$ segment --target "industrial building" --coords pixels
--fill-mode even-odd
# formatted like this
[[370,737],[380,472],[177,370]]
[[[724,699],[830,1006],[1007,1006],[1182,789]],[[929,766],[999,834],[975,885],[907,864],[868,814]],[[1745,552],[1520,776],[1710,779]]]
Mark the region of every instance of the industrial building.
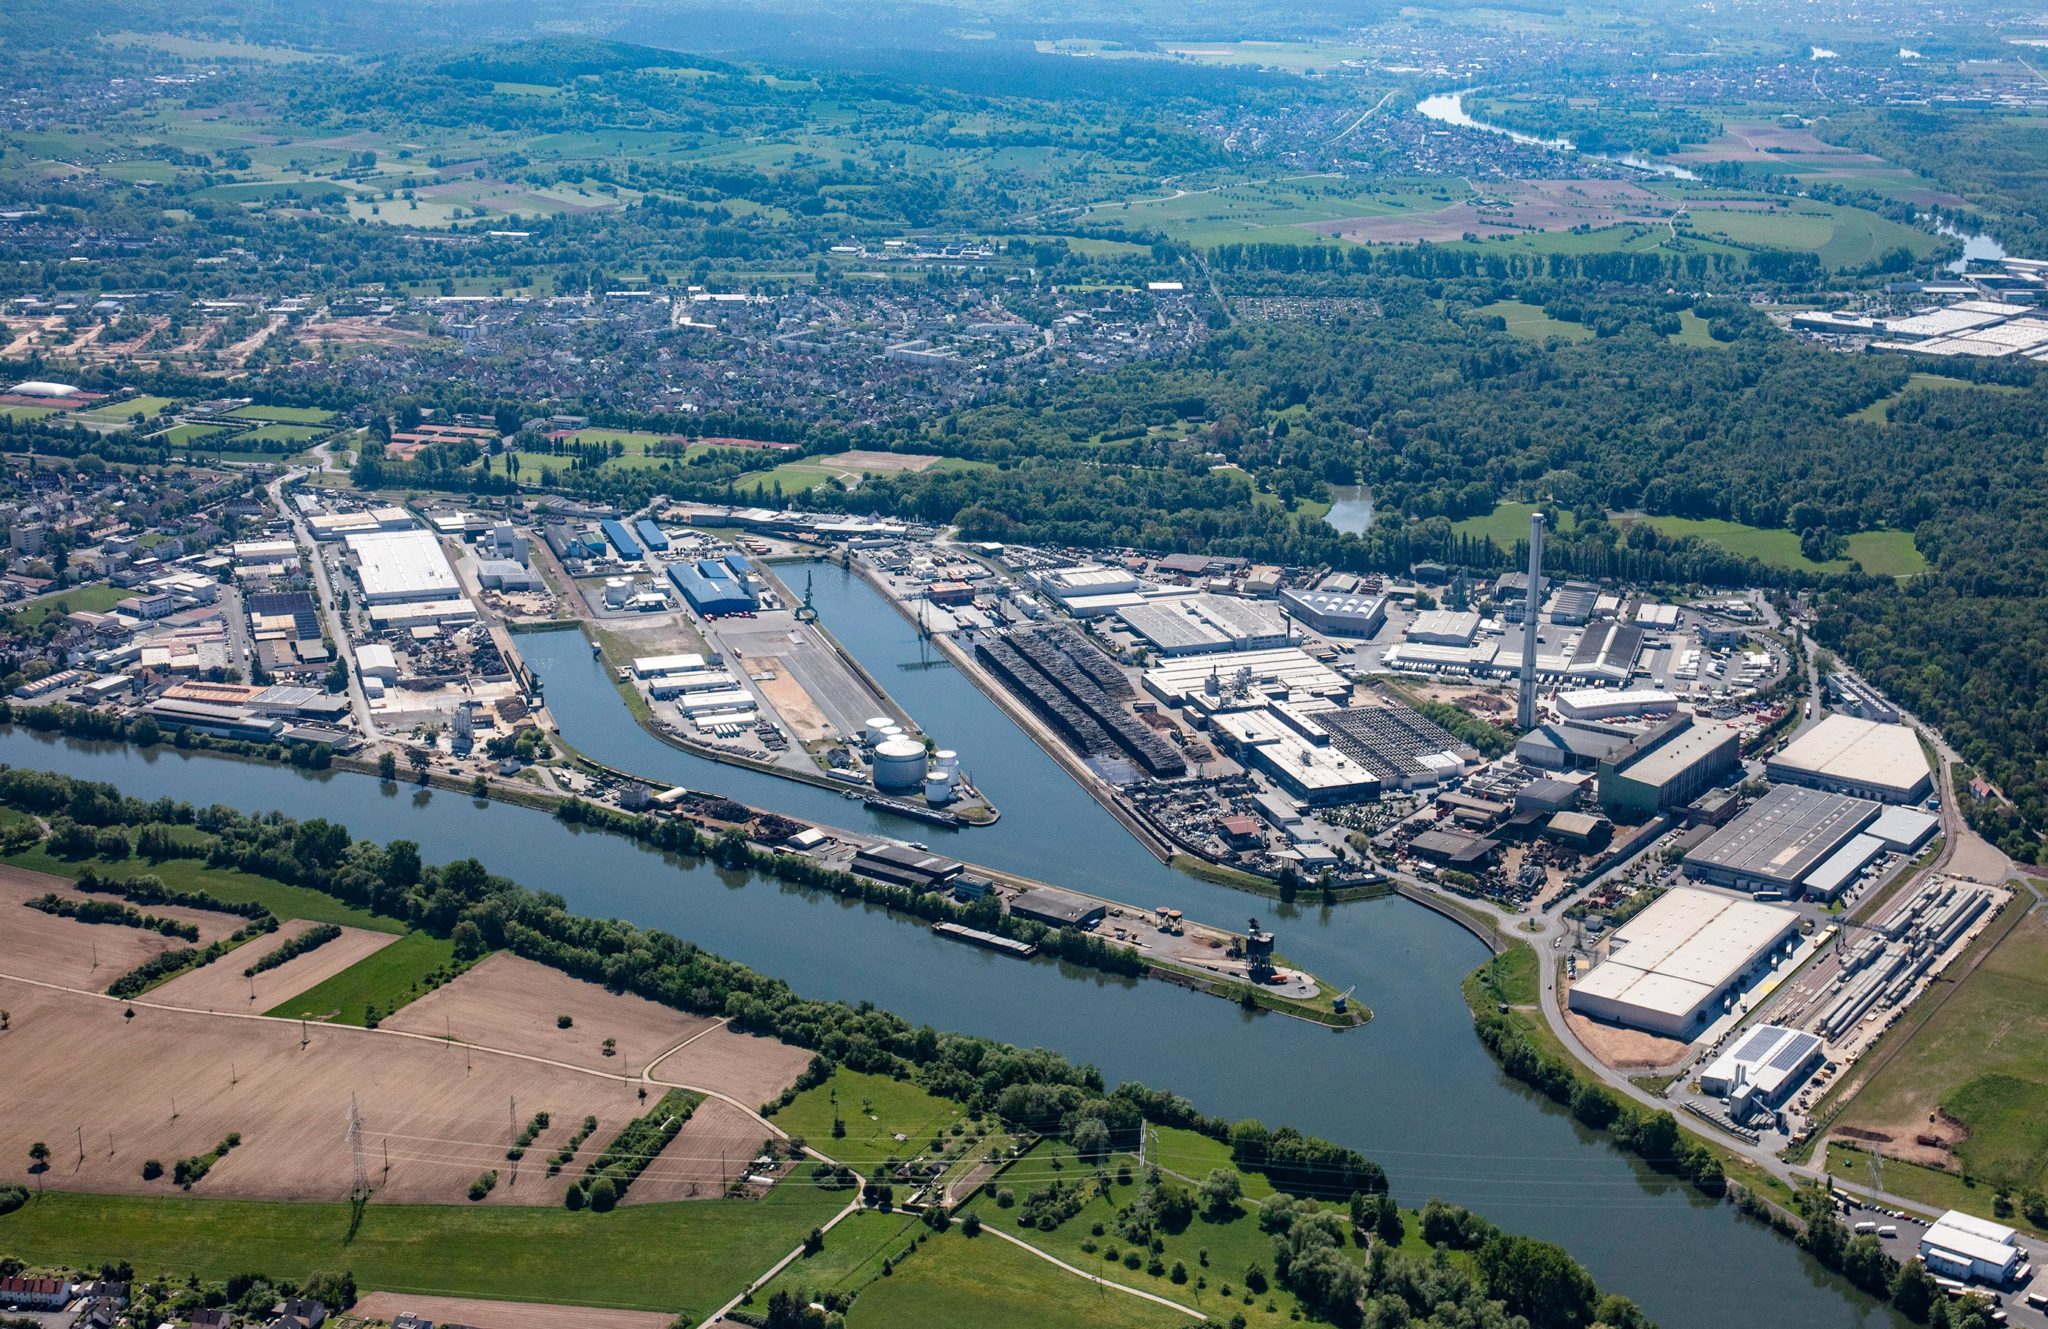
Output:
[[922,891],[946,889],[964,870],[964,864],[933,853],[890,843],[884,843],[860,848],[852,861],[852,871],[874,879]]
[[1691,715],[1681,714],[1668,718],[1599,763],[1598,792],[1601,806],[1611,817],[1628,822],[1641,822],[1667,809],[1685,805],[1735,773],[1740,761],[1740,736],[1735,730],[1718,724],[1697,724]]
[[1805,1083],[1823,1059],[1822,1039],[1805,1031],[1774,1025],[1764,1025],[1751,1029],[1700,1072],[1701,1091],[1728,1101],[1730,1117],[1740,1124],[1759,1112],[1776,1109]]
[[1211,729],[1243,764],[1265,772],[1298,800],[1310,804],[1365,801],[1378,797],[1382,787],[1373,772],[1331,743],[1331,735],[1310,716],[1285,717],[1285,705],[1228,711],[1212,716]]
[[1454,831],[1426,830],[1414,836],[1408,847],[1417,857],[1460,870],[1482,868],[1491,860],[1499,847],[1498,841]]
[[636,563],[644,558],[644,551],[622,522],[615,519],[606,519],[599,524],[605,537],[621,559]]
[[1797,898],[1804,891],[1807,878],[1876,819],[1881,807],[1871,801],[1789,785],[1776,786],[1743,813],[1685,855],[1685,872],[1694,878],[1730,888]]
[[1252,693],[1298,693],[1336,698],[1349,697],[1351,683],[1295,646],[1277,649],[1217,654],[1190,659],[1168,660],[1143,673],[1144,690],[1165,704],[1178,707],[1192,705],[1208,711],[1257,700]]
[[1834,713],[1801,733],[1766,763],[1766,773],[1775,781],[1887,802],[1910,803],[1928,796],[1932,782],[1930,768],[1915,732],[1906,726],[1882,723]]
[[386,506],[362,512],[322,513],[309,517],[306,524],[318,541],[342,540],[349,535],[411,530],[415,523],[405,508]]
[[1559,716],[1569,720],[1597,720],[1649,716],[1665,716],[1677,714],[1679,698],[1672,692],[1646,688],[1619,690],[1594,687],[1560,690],[1553,698]]
[[544,589],[544,584],[539,574],[529,567],[509,559],[482,559],[477,566],[478,585],[484,589],[519,592],[537,592]]
[[378,605],[459,599],[460,585],[434,534],[421,530],[351,534],[344,539],[356,562],[356,570],[366,604]]
[[1435,609],[1419,613],[1404,633],[1405,640],[1409,643],[1469,647],[1479,631],[1482,616],[1476,612]]
[[1164,656],[1262,649],[1283,646],[1289,641],[1286,625],[1273,607],[1209,593],[1146,600],[1116,611],[1123,624]]
[[1578,583],[1566,583],[1551,597],[1548,616],[1553,623],[1566,626],[1579,626],[1588,623],[1593,616],[1599,596],[1597,587]]
[[1338,751],[1354,759],[1386,789],[1413,790],[1449,782],[1464,773],[1467,766],[1477,762],[1479,754],[1440,726],[1404,704],[1367,707],[1337,707],[1307,712],[1314,723],[1327,733]]
[[1589,626],[1581,633],[1565,668],[1566,675],[1575,680],[1618,685],[1625,683],[1633,673],[1643,647],[1644,631],[1639,627],[1610,620]]
[[1979,1281],[2001,1288],[2013,1281],[2026,1257],[2013,1228],[1951,1209],[1922,1234],[1917,1251],[1930,1273],[1964,1282]]
[[1586,1016],[1689,1041],[1734,1005],[1738,991],[1771,967],[1775,957],[1796,945],[1800,919],[1796,912],[1684,887],[1666,893],[1612,935],[1607,958],[1569,990],[1569,1008]]
[[1297,619],[1319,632],[1329,635],[1369,638],[1377,633],[1386,621],[1386,599],[1380,595],[1284,589],[1279,592],[1280,603]]
[[670,546],[668,538],[658,525],[652,519],[641,519],[635,523],[634,531],[638,537],[638,541],[645,549],[655,552],[666,552]]
[[1052,887],[1038,886],[1026,889],[1010,900],[1008,913],[1014,917],[1024,918],[1055,927],[1092,928],[1106,916],[1106,905],[1101,901]]
[[723,563],[706,559],[691,563],[677,563],[669,566],[666,574],[688,602],[700,615],[711,616],[755,611],[759,604],[757,597],[735,577]]
[[1639,728],[1613,725],[1589,721],[1563,720],[1541,724],[1518,739],[1514,751],[1516,759],[1526,765],[1547,770],[1592,770],[1608,759],[1628,748],[1644,732]]

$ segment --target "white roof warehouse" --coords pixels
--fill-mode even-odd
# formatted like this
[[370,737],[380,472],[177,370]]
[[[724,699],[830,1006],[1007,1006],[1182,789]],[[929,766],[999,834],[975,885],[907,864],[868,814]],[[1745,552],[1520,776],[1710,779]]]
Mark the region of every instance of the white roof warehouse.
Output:
[[348,535],[345,543],[357,561],[357,570],[366,602],[373,605],[459,598],[460,586],[435,536],[428,531],[414,530]]

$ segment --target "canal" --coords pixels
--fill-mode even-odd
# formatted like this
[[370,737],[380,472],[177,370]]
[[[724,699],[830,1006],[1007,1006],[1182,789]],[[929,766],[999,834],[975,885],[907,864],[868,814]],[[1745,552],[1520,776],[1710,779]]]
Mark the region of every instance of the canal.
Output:
[[[1250,912],[1277,917],[1281,948],[1301,965],[1358,989],[1376,1016],[1365,1028],[1338,1033],[1150,982],[1121,980],[1040,960],[1021,962],[944,940],[877,909],[660,855],[620,838],[569,828],[538,812],[336,773],[315,774],[177,753],[81,743],[14,729],[0,733],[0,761],[111,781],[128,793],[332,818],[363,838],[416,840],[430,862],[473,855],[492,870],[564,896],[573,910],[659,927],[789,981],[806,995],[874,1003],[918,1022],[1056,1050],[1108,1073],[1182,1091],[1206,1111],[1287,1123],[1360,1149],[1383,1164],[1407,1204],[1438,1196],[1473,1207],[1504,1226],[1563,1244],[1608,1288],[1632,1295],[1666,1329],[1710,1329],[1738,1306],[1782,1323],[1902,1327],[1903,1322],[1759,1226],[1624,1157],[1500,1072],[1473,1035],[1458,983],[1486,951],[1458,926],[1399,897],[1326,909],[1287,909],[1165,870],[866,585],[833,567],[813,567],[817,607],[835,634],[943,745],[954,747],[1005,815],[996,826],[963,832],[942,847],[983,862],[1145,903],[1177,903],[1195,916],[1227,924]],[[816,819],[932,839],[933,827],[876,819],[833,793],[693,758],[639,731],[578,633],[521,638],[566,735],[596,759]]]

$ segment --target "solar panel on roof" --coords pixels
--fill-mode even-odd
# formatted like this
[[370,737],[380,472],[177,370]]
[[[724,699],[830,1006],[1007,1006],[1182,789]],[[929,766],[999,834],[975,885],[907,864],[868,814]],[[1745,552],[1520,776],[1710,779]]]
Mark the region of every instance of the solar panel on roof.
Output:
[[1767,1064],[1771,1069],[1783,1072],[1789,1071],[1808,1055],[1820,1041],[1812,1034],[1800,1033],[1787,1038],[1782,1046]]
[[1765,1027],[1751,1032],[1734,1054],[1738,1060],[1753,1061],[1760,1057],[1766,1047],[1777,1039],[1779,1033],[1775,1028]]

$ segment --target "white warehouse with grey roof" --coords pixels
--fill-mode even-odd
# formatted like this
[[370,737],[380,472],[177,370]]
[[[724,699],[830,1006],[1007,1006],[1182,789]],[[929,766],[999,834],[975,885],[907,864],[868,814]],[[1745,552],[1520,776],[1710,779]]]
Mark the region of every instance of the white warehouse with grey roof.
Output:
[[1689,1041],[1735,1004],[1741,989],[1772,966],[1775,957],[1795,945],[1800,921],[1798,913],[1695,889],[1677,888],[1665,894],[1612,935],[1606,959],[1569,990],[1568,1009],[1590,1017]]

